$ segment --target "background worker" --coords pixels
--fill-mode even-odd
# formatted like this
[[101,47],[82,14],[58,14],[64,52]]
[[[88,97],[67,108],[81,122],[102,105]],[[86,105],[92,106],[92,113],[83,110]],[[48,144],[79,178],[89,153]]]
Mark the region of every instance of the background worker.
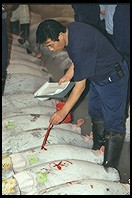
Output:
[[66,116],[76,103],[85,89],[86,79],[88,79],[92,82],[90,84],[89,107],[89,114],[93,123],[93,125],[103,123],[102,131],[95,128],[93,132],[93,139],[94,143],[93,148],[95,150],[99,149],[105,143],[104,161],[103,164],[106,167],[117,167],[118,165],[123,142],[124,140],[126,128],[125,121],[125,109],[127,96],[128,80],[129,73],[127,63],[118,52],[106,38],[106,37],[95,28],[88,24],[80,22],[73,22],[68,24],[67,27],[64,26],[60,23],[52,19],[42,21],[36,30],[37,43],[42,44],[48,47],[50,51],[58,52],[66,48],[70,59],[73,62],[65,74],[58,82],[60,84],[67,81],[71,80],[73,78],[75,82],[75,85],[67,100],[65,104],[61,110],[55,112],[51,117],[49,121],[53,126],[62,122]]
[[101,29],[100,22],[100,5],[97,3],[72,3],[71,5],[74,11],[74,20],[77,22],[82,22],[87,23],[97,28],[97,29]]
[[[129,70],[130,68],[130,4],[128,3],[119,3],[115,4],[100,4],[100,11],[105,20],[105,22],[106,36],[113,45],[122,55],[127,62],[128,64]],[[129,113],[130,95],[130,80],[128,86],[128,96],[126,108],[126,116],[127,118]]]
[[100,4],[100,14],[103,16],[105,24],[105,32],[104,32],[106,37],[107,37],[109,41],[113,44],[113,18],[116,6],[118,5],[116,4]]
[[[122,55],[127,62],[128,63],[129,71],[130,69],[130,4],[128,3],[118,3],[115,9],[114,15],[113,18],[113,43],[115,47]],[[129,78],[128,91],[128,96],[126,108],[126,117],[129,117],[129,113],[130,97],[130,80]]]
[[127,62],[130,68],[130,4],[128,3],[118,3],[115,9],[115,12],[113,18],[113,41],[114,45],[118,51],[122,54],[124,58]]
[[12,34],[19,35],[21,35],[21,39],[18,39],[19,43],[22,45],[27,41],[29,42],[30,26],[30,14],[29,5],[27,4],[21,4],[15,3],[17,4],[13,4],[12,14],[10,20],[10,25]]

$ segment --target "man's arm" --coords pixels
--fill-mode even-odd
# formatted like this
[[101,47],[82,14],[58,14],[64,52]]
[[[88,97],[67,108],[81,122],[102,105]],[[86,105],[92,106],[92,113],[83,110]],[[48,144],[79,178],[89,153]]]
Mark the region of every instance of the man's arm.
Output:
[[71,93],[70,94],[70,95],[67,100],[63,110],[66,115],[68,114],[66,113],[70,113],[69,112],[73,107],[76,103],[80,97],[84,90],[86,85],[86,79],[80,81],[76,82],[75,81],[75,85]]
[[76,103],[80,97],[84,90],[86,85],[86,79],[76,82],[74,87],[67,100],[65,104],[61,110],[55,112],[51,117],[49,121],[52,125],[55,125],[60,123],[66,116]]

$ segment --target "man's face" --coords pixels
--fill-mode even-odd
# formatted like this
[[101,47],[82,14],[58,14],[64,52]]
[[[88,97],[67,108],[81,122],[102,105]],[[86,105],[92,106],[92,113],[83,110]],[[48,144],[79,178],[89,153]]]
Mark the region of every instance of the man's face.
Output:
[[44,43],[45,46],[49,48],[50,51],[59,52],[63,50],[65,46],[65,42],[64,38],[62,34],[60,34],[58,39],[60,40],[58,41],[54,41],[50,39],[46,39],[48,40]]

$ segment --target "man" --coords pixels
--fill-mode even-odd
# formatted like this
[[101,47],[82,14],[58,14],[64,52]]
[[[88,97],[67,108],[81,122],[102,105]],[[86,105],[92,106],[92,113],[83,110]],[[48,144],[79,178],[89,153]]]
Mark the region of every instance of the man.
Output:
[[118,4],[109,4],[103,5],[105,4],[100,4],[100,13],[103,17],[104,16],[105,27],[106,33],[105,31],[105,35],[109,40],[113,45],[113,17],[115,10],[115,9],[117,5]]
[[125,3],[118,3],[116,8],[115,11],[113,18],[113,39],[114,45],[119,52],[123,55],[125,60],[128,62],[128,66],[130,66],[130,5],[129,3],[123,4]]
[[125,124],[125,108],[127,95],[128,75],[129,77],[128,69],[126,61],[122,60],[122,56],[113,48],[112,44],[108,41],[104,35],[100,33],[97,29],[88,24],[80,22],[73,22],[68,24],[67,27],[64,26],[60,23],[52,19],[48,19],[40,23],[37,29],[36,34],[37,39],[35,40],[39,44],[43,44],[48,47],[50,51],[58,52],[63,50],[66,47],[69,57],[72,61],[71,65],[65,74],[58,82],[58,84],[71,80],[73,78],[75,82],[75,85],[67,100],[65,104],[61,110],[55,112],[51,117],[49,121],[52,125],[55,125],[61,123],[69,112],[73,107],[78,100],[85,89],[86,81],[88,78],[91,82],[90,84],[89,107],[89,114],[91,118],[93,125],[93,139],[94,143],[93,148],[95,150],[99,149],[104,143],[105,138],[105,147],[104,160],[103,165],[106,167],[114,167],[116,168],[118,164],[126,129]]

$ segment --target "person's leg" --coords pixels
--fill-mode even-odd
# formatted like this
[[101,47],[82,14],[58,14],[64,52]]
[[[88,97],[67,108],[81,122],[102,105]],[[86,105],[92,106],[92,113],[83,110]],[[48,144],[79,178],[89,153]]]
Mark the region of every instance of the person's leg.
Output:
[[19,17],[19,6],[16,10],[12,11],[12,15],[10,19],[10,29],[12,34],[19,35],[20,34],[20,30]]
[[18,30],[20,29],[19,24],[19,20],[12,22],[10,22],[10,29],[12,34],[19,35],[20,31]]
[[95,150],[99,150],[104,144],[104,120],[102,110],[100,98],[96,89],[96,88],[92,82],[91,82],[90,86],[89,101],[89,115],[91,119],[92,124],[93,140],[93,145],[92,149]]
[[18,40],[21,45],[22,45],[27,41],[29,41],[29,34],[30,24],[20,24],[21,36],[22,39],[20,39]]
[[125,123],[126,120],[125,111],[127,97],[128,81],[129,74],[128,72],[128,68],[126,62],[125,62],[121,64],[124,74],[123,78],[119,78],[115,70],[112,75],[111,73],[110,78],[109,78],[103,81],[102,81],[95,85],[98,92],[100,96],[100,98],[105,124],[104,122],[105,132],[105,147],[104,160],[103,165],[107,167],[113,167],[117,168],[119,160],[123,142],[125,137],[126,128]]
[[29,6],[24,4],[22,5],[20,5],[19,8],[19,15],[20,15],[19,19],[20,23],[21,37],[21,38],[23,38],[18,40],[20,44],[24,45],[23,44],[27,41],[29,42],[30,26],[30,17]]

